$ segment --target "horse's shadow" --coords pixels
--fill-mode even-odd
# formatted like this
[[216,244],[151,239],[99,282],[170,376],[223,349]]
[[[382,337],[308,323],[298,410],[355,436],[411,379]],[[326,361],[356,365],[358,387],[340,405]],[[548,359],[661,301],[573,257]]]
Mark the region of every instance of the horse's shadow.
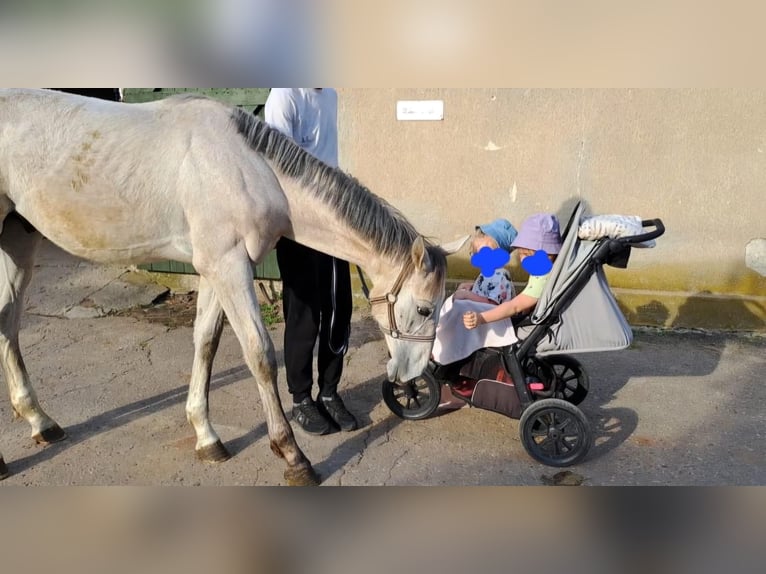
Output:
[[[185,403],[188,393],[188,385],[184,385],[148,398],[139,400],[123,406],[107,411],[82,422],[65,428],[68,438],[61,442],[53,444],[30,455],[8,463],[9,469],[15,474],[23,472],[42,462],[49,460],[61,453],[102,433],[113,431],[142,418],[156,413],[168,408]],[[211,379],[210,388],[212,392],[253,377],[246,366],[240,366],[219,373]],[[226,446],[234,456],[267,435],[266,426],[263,422],[245,435],[228,442]]]
[[[151,397],[139,400],[105,412],[79,423],[66,428],[67,439],[41,449],[28,456],[8,462],[8,466],[13,474],[20,474],[41,463],[52,459],[61,453],[102,433],[113,431],[142,418],[184,403],[188,394],[188,385],[183,385]],[[354,404],[352,408],[360,424],[360,432],[338,445],[327,458],[314,466],[321,476],[327,477],[344,467],[370,444],[389,431],[398,423],[398,419],[389,418],[374,426],[369,413],[377,405],[372,396],[383,377],[379,376],[358,385],[356,390],[363,390],[353,398]],[[225,443],[231,455],[236,456],[268,435],[267,424],[262,422],[246,433]],[[211,379],[210,392],[253,378],[248,366],[242,365],[217,374]]]

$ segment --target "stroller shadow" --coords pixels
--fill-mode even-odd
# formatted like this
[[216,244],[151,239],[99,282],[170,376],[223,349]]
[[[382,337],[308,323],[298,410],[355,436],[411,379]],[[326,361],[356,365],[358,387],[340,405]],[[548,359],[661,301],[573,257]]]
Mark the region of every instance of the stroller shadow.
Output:
[[639,419],[638,415],[634,410],[627,408],[598,408],[594,411],[585,410],[590,421],[594,440],[593,445],[585,461],[600,458],[621,445],[631,437],[637,428]]
[[[694,320],[702,312],[710,312],[709,308],[701,311],[698,296],[691,296],[678,310],[677,315],[671,320],[670,311],[665,305],[656,300],[638,308],[632,313],[623,309],[627,319],[633,325],[642,323],[638,317],[651,317],[651,324],[666,325],[670,330],[657,329],[638,326],[634,328],[634,341],[630,349],[616,353],[579,356],[591,376],[591,390],[596,404],[601,405],[610,402],[629,381],[634,378],[704,377],[716,371],[730,336],[699,331],[687,332],[675,331],[671,329],[684,329],[699,322]],[[758,318],[741,302],[727,302],[723,312],[729,313],[749,314],[754,321]],[[680,342],[694,350],[693,354],[680,352]],[[754,322],[741,328],[756,327]],[[733,304],[741,308],[736,311],[732,309]],[[621,359],[618,363],[613,357]]]
[[[702,332],[686,332],[636,327],[634,331],[634,342],[628,350],[612,353],[575,355],[585,368],[590,377],[590,393],[582,407],[593,424],[594,446],[587,459],[600,458],[632,437],[639,423],[639,414],[631,408],[609,406],[619,395],[623,388],[635,379],[666,379],[672,386],[674,378],[705,377],[717,371],[729,337]],[[636,321],[636,316],[651,317],[656,324],[667,325],[672,329],[685,328],[694,323],[693,319],[699,312],[698,301],[691,296],[685,305],[680,306],[677,316],[670,320],[670,311],[660,301],[652,301],[626,316],[633,325]]]

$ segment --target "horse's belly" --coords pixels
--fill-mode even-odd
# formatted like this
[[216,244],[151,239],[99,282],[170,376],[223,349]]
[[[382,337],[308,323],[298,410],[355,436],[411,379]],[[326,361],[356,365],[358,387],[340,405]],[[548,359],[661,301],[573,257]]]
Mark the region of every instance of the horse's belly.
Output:
[[90,260],[108,263],[117,262],[134,263],[165,259],[190,260],[192,249],[185,247],[182,218],[168,212],[160,215],[149,210],[146,205],[132,205],[123,201],[99,201],[96,193],[86,193],[81,193],[28,193],[17,205],[17,210],[51,241],[73,254]]

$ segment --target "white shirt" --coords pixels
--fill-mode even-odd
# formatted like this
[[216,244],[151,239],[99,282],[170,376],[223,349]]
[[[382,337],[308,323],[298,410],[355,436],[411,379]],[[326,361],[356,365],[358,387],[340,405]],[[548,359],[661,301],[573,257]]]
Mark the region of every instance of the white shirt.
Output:
[[333,167],[338,167],[337,94],[336,90],[329,88],[272,88],[265,106],[265,119],[267,123],[292,139],[302,148],[323,162]]

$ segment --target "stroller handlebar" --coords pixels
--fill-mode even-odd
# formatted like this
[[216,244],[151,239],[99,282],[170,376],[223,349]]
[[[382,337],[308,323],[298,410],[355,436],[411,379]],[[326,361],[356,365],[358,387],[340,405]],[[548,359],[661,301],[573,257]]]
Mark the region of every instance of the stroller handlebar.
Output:
[[654,227],[656,230],[639,235],[629,237],[625,237],[615,240],[624,245],[632,245],[642,243],[656,239],[664,235],[665,231],[664,225],[660,219],[654,219],[650,220],[646,220],[642,221],[642,226],[645,228]]

